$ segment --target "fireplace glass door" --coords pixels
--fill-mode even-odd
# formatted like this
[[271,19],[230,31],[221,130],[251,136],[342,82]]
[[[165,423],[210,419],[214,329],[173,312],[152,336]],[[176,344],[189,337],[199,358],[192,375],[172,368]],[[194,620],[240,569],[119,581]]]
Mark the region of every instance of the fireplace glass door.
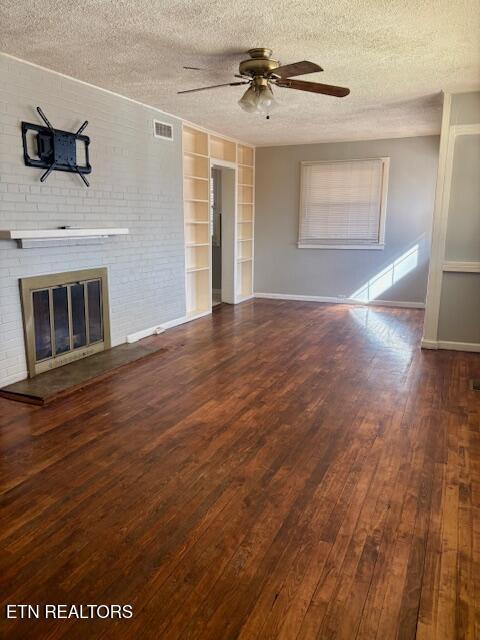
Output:
[[[105,321],[107,297],[106,293],[106,269],[73,272],[86,275],[92,271],[101,272],[99,277],[84,278],[74,281],[59,282],[60,274],[35,278],[22,279],[22,297],[24,309],[25,329],[30,376],[35,374],[96,352],[105,348],[106,341],[110,347],[108,325]],[[67,276],[72,274],[63,274],[64,281]],[[40,287],[35,287],[36,279]]]

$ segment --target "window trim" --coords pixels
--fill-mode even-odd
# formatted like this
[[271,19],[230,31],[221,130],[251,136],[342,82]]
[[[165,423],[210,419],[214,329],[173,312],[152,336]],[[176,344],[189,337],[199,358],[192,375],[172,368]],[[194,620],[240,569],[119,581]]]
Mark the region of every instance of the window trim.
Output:
[[[389,177],[390,157],[386,156],[376,157],[353,158],[338,160],[304,161],[300,161],[300,201],[298,223],[298,235],[297,248],[303,249],[356,250],[383,250],[385,246],[385,238],[386,216]],[[382,187],[380,205],[379,232],[379,239],[377,243],[352,245],[348,244],[343,245],[329,244],[309,244],[300,241],[300,237],[302,218],[304,195],[303,183],[304,177],[303,167],[309,165],[330,164],[337,163],[370,161],[372,160],[381,160],[383,169],[382,178]]]

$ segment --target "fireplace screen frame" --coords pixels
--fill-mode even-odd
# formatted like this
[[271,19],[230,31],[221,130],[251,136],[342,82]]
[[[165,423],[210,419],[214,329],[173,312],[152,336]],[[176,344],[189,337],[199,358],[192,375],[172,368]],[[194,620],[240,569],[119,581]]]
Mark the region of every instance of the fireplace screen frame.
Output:
[[[108,268],[98,268],[29,277],[20,279],[20,288],[25,341],[27,362],[29,377],[33,377],[41,373],[102,351],[111,347],[108,286]],[[82,284],[86,287],[87,283],[93,281],[100,281],[100,299],[101,303],[100,308],[103,339],[90,343],[89,339],[88,328],[86,330],[86,345],[74,348],[70,338],[70,349],[64,353],[55,355],[55,343],[52,298],[52,292],[57,287]],[[34,310],[33,297],[34,291],[49,290],[49,310],[51,349],[52,355],[41,360],[36,359]],[[68,309],[70,336],[72,323],[71,306],[71,295],[69,288],[68,299]],[[85,322],[88,327],[88,296],[84,296]]]

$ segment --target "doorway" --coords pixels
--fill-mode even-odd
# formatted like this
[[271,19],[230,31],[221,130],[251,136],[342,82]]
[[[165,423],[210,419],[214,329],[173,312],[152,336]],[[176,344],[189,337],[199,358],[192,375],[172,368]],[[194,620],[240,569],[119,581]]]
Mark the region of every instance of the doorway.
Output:
[[212,307],[222,303],[234,303],[235,227],[235,168],[215,163],[211,169],[210,194],[210,218],[212,257]]

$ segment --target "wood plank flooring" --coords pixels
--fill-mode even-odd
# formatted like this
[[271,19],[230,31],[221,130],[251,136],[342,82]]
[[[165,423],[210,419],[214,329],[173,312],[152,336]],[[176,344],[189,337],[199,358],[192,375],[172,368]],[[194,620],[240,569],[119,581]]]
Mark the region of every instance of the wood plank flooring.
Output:
[[[222,304],[212,315],[149,339],[169,349],[119,371],[115,376],[43,408],[0,400],[1,507],[0,560],[3,638],[219,639],[440,639],[480,638],[480,393],[469,388],[470,379],[480,375],[480,355],[456,352],[422,352],[419,348],[423,315],[421,311],[259,300],[234,307]],[[5,603],[132,604],[134,614],[131,620],[6,620]]]

